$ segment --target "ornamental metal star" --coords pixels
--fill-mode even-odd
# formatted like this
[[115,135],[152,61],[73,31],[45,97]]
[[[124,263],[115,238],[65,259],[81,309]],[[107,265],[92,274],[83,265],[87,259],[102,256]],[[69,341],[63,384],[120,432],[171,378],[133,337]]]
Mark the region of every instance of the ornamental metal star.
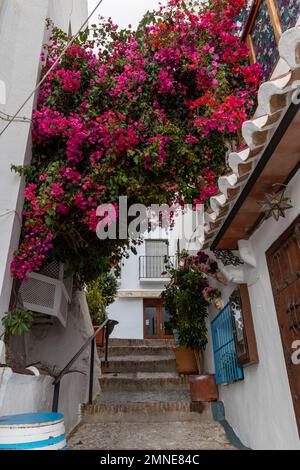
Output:
[[273,216],[276,221],[278,221],[280,217],[285,217],[285,211],[292,208],[291,201],[289,197],[285,197],[285,188],[277,193],[265,194],[265,199],[261,202],[257,203],[261,206],[261,210],[265,215],[265,220]]

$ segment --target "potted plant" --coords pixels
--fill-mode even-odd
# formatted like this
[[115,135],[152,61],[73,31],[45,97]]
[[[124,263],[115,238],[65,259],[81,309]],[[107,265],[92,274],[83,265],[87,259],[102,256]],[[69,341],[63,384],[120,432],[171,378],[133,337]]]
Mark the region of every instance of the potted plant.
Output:
[[[207,333],[206,320],[208,313],[208,307],[211,302],[215,302],[221,298],[221,294],[219,290],[209,286],[208,275],[215,275],[218,270],[217,263],[212,260],[205,253],[200,252],[195,256],[190,256],[186,251],[178,255],[179,260],[178,267],[168,266],[167,269],[170,277],[170,281],[162,294],[166,307],[170,313],[172,326],[176,331],[177,343],[174,349],[176,360],[177,371],[182,374],[203,374],[203,362],[202,358],[207,342]],[[195,381],[191,383],[191,392],[195,390]],[[201,383],[205,383],[205,377],[210,377],[201,375],[203,378]]]
[[[116,277],[111,273],[105,273],[100,275],[97,279],[87,284],[86,289],[86,296],[90,314],[95,332],[99,327],[107,318],[106,308],[114,301],[117,291],[117,286],[118,286]],[[96,335],[96,342],[97,346],[103,346],[105,330],[104,328]],[[110,320],[108,323],[108,333],[111,334],[116,324],[119,324],[114,320]]]

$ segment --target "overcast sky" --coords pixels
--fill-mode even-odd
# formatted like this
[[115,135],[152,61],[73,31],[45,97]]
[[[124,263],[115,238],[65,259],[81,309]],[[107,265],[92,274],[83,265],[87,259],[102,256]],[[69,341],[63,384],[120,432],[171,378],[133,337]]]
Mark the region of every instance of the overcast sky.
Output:
[[[159,5],[159,0],[103,0],[103,2],[100,6],[97,13],[90,23],[92,24],[97,22],[97,16],[100,14],[106,18],[111,17],[114,22],[122,28],[126,27],[130,24],[135,28],[145,13],[150,10],[156,9]],[[97,4],[99,0],[88,0],[90,13]],[[161,0],[161,3],[165,4],[167,0]]]

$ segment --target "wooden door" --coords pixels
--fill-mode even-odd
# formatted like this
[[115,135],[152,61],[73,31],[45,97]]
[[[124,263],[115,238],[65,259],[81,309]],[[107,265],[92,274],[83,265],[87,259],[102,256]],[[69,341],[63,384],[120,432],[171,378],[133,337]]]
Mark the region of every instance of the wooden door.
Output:
[[299,433],[300,435],[300,364],[293,363],[292,359],[292,355],[295,350],[293,346],[294,341],[300,340],[300,216],[298,216],[294,223],[288,229],[270,248],[267,252],[267,259],[275,303],[283,348],[289,381]]
[[144,338],[155,339],[164,339],[173,338],[173,334],[169,322],[169,314],[165,308],[164,304],[162,299],[144,299]]

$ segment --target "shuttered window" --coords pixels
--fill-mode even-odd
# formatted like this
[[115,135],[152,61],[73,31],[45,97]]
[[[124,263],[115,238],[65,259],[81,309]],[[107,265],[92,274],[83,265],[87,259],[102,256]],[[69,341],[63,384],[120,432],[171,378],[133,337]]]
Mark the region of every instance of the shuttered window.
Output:
[[211,325],[215,368],[216,382],[218,384],[228,383],[243,379],[243,370],[238,365],[234,336],[230,303],[229,302],[213,321]]

